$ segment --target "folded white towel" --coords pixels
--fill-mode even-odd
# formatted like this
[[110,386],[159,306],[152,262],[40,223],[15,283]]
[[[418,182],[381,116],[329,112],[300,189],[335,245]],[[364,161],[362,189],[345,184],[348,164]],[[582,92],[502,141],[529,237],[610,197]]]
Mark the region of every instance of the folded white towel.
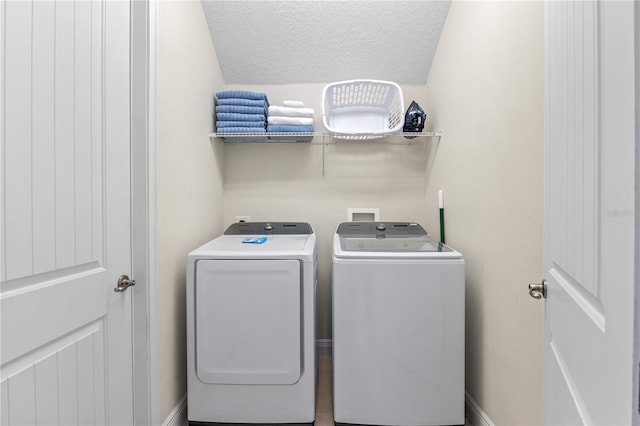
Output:
[[294,117],[272,116],[267,117],[268,124],[277,125],[298,125],[302,126],[307,125],[313,125],[313,118],[307,117]]
[[304,102],[300,101],[292,100],[285,100],[283,103],[284,106],[289,107],[295,107],[300,108],[304,107]]
[[313,118],[314,114],[314,110],[310,108],[302,108],[279,106],[269,106],[268,115],[271,116],[297,117],[309,117]]

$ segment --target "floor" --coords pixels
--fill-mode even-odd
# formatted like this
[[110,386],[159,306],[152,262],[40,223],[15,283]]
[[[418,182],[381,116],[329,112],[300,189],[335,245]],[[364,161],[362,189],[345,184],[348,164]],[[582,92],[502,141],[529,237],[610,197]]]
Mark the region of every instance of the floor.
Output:
[[334,426],[333,417],[332,392],[332,369],[331,358],[327,357],[320,357],[318,360],[318,378],[316,400],[316,411],[315,426]]

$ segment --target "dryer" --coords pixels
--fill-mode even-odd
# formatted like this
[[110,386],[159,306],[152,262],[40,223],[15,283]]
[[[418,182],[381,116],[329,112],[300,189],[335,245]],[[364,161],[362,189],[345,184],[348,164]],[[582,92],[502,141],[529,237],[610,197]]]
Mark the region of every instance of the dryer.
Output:
[[216,423],[293,423],[298,424],[313,423],[315,416],[315,388],[316,370],[315,347],[315,295],[317,279],[317,251],[316,236],[308,223],[234,223],[219,237],[189,253],[187,263],[187,386],[188,420],[193,425]]
[[346,222],[338,226],[333,243],[333,280],[332,285],[334,404],[334,418],[337,423],[376,425],[449,425],[465,423],[464,328],[464,261],[460,253],[430,238],[420,224],[401,222]]

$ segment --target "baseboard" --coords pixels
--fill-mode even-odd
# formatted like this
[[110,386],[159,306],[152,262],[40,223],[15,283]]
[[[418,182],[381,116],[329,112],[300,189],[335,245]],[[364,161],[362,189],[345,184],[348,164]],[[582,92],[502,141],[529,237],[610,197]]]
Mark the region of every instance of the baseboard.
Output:
[[491,419],[489,417],[482,409],[478,403],[472,398],[468,392],[465,392],[466,412],[466,416],[469,423],[473,426],[495,426]]
[[331,357],[332,355],[332,339],[317,339],[316,342],[317,356],[320,357]]
[[186,393],[169,414],[161,426],[183,426],[187,421],[187,404]]

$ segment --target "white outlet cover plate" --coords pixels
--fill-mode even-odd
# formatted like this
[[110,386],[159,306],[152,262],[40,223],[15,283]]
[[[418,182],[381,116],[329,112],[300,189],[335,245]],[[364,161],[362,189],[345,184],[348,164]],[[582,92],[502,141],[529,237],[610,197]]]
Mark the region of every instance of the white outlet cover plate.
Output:
[[380,208],[348,208],[347,221],[354,221],[354,215],[369,214],[369,215],[373,214],[373,221],[380,221]]

